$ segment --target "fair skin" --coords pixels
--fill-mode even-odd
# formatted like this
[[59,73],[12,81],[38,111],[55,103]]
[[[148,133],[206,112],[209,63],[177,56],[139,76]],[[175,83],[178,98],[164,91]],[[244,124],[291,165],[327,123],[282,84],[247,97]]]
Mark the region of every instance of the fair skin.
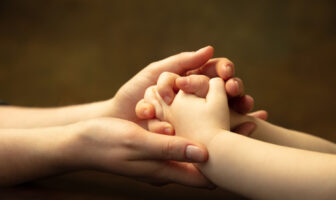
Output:
[[[220,78],[210,79],[208,92],[204,98],[191,94],[186,93],[182,91],[178,91],[171,105],[166,104],[158,92],[159,86],[155,87],[151,87],[146,91],[145,100],[155,106],[156,112],[156,116],[161,120],[170,122],[175,127],[176,135],[188,138],[202,143],[208,148],[209,154],[209,162],[197,165],[204,175],[217,185],[243,195],[249,198],[258,199],[334,199],[336,196],[336,175],[335,171],[336,165],[336,156],[329,153],[334,152],[335,144],[309,136],[303,142],[306,149],[312,148],[327,153],[323,153],[273,144],[257,140],[230,132],[230,122],[233,121],[231,125],[236,123],[237,116],[231,117],[227,97],[224,91],[224,83]],[[272,135],[273,131],[278,132],[277,128],[265,126],[260,123],[257,132],[267,135],[265,133]],[[286,130],[281,130],[283,134],[289,135],[293,132],[286,132]],[[321,147],[327,144],[327,147]]]
[[[188,73],[201,73],[213,76],[217,73],[224,79],[232,82],[233,84],[227,84],[228,94],[235,105],[237,111],[242,113],[250,110],[254,100],[242,94],[243,88],[241,81],[235,82],[233,76],[233,64],[225,58],[211,59],[213,52],[213,47],[206,47],[196,52],[188,52],[179,54],[151,64],[136,75],[120,89],[112,99],[96,103],[58,108],[27,108],[8,106],[0,108],[0,164],[0,185],[5,186],[17,184],[35,179],[84,169],[99,170],[131,177],[155,184],[178,183],[198,187],[208,187],[212,184],[189,162],[205,162],[207,158],[207,151],[203,145],[197,142],[183,138],[170,136],[174,131],[169,123],[152,120],[151,125],[156,128],[155,132],[164,134],[150,134],[145,128],[146,122],[137,118],[134,112],[136,103],[141,99],[146,88],[156,83],[158,76],[165,71],[173,72],[182,75]],[[241,125],[240,133],[249,133],[255,128],[255,124],[250,123]],[[154,108],[149,106],[143,115],[148,117],[154,115]]]
[[[245,122],[254,122],[257,126],[256,130],[249,137],[256,139],[267,142],[275,144],[307,150],[316,151],[324,153],[331,153],[336,154],[336,145],[333,143],[324,139],[305,133],[293,130],[286,129],[282,127],[274,125],[268,122],[259,119],[252,115],[242,115],[238,113],[233,110],[230,111],[231,124],[230,126],[231,130]],[[173,91],[173,85],[168,83],[174,82],[177,85],[182,85],[190,81],[194,82],[194,87],[192,91],[182,90],[185,92],[190,94],[194,94],[199,97],[205,98],[209,88],[209,78],[205,76],[199,75],[195,75],[184,77],[180,77],[179,75],[165,72],[159,77],[157,87],[158,93],[162,99],[162,92],[169,90]],[[145,101],[141,100],[137,106],[137,113],[139,113]],[[260,111],[256,113],[263,113]],[[149,128],[150,126],[150,120],[149,122]]]

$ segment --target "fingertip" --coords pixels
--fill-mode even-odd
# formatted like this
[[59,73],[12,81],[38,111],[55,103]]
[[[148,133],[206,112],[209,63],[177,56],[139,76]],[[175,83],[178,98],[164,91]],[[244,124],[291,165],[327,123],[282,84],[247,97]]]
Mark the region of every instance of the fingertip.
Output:
[[155,109],[153,105],[145,102],[143,101],[139,102],[136,106],[136,114],[138,118],[143,119],[151,119],[155,117]]
[[248,136],[250,136],[254,131],[257,127],[257,125],[253,122],[247,122],[245,123],[240,125],[233,130],[233,132],[243,135]]
[[172,102],[174,98],[175,94],[174,89],[176,89],[175,82],[175,80],[180,76],[178,75],[173,73],[167,72],[163,72],[160,76],[158,80],[157,87],[157,91],[160,96],[166,104],[170,105]]
[[187,160],[185,161],[200,163],[206,162],[208,159],[208,154],[204,147],[193,145],[188,145],[186,146],[185,155]]
[[210,79],[209,84],[209,88],[208,92],[206,96],[206,99],[213,103],[217,102],[223,104],[225,101],[227,104],[227,99],[224,82],[221,78],[217,77],[215,78]]
[[222,63],[216,67],[217,74],[224,80],[228,80],[229,78],[233,77],[235,72],[234,69],[233,63],[229,62],[224,62]]
[[180,77],[176,79],[175,83],[178,89],[184,90],[184,92],[187,88],[189,84],[188,85],[189,81],[189,78],[187,77]]
[[243,95],[243,96],[232,99],[231,98],[231,102],[230,102],[234,110],[238,112],[238,113],[245,114],[252,110],[254,105],[254,99],[249,95]]
[[205,54],[203,53],[213,54],[214,53],[214,49],[211,45],[207,45],[209,46],[206,46],[200,49],[195,52],[197,54]]
[[173,126],[167,122],[160,121],[156,119],[153,119],[148,121],[148,127],[149,131],[156,133],[167,135],[175,135],[175,132]]
[[259,111],[261,112],[261,116],[260,119],[267,120],[269,115],[268,116],[268,112],[264,110]]
[[227,92],[230,97],[235,97],[242,96],[244,92],[243,84],[241,80],[238,78],[233,78],[229,79],[226,83],[225,87]]
[[249,114],[249,115],[263,120],[267,120],[268,118],[268,112],[264,110],[260,110],[255,112]]

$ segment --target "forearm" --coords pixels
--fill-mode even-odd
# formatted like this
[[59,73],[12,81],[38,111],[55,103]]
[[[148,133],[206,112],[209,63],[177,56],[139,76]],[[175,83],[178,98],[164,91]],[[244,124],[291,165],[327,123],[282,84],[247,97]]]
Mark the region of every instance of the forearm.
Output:
[[222,187],[244,195],[250,198],[263,199],[334,199],[336,196],[336,175],[335,171],[336,165],[336,159],[334,155],[302,150],[271,144],[259,141],[239,135],[226,132],[216,135],[207,146],[209,153],[209,161],[205,164],[200,166],[201,171],[212,181],[216,184]]
[[17,184],[28,181],[48,176],[50,176],[71,171],[71,164],[66,162],[71,161],[67,157],[67,148],[65,148],[70,140],[71,134],[66,131],[69,130],[62,127],[53,127],[55,128],[33,129],[0,129],[0,186],[5,186]]
[[100,117],[104,117],[111,114],[112,100],[104,101],[86,104],[81,105],[77,105],[55,108],[30,108],[11,106],[6,106],[0,107],[0,128],[33,128],[42,127],[57,126],[69,124],[84,120]]
[[270,123],[259,119],[254,119],[257,125],[257,129],[252,133],[251,137],[256,139],[275,144],[281,145],[313,151],[336,154],[336,144],[322,138],[305,133],[299,132],[300,131],[291,130],[278,126],[274,125]]
[[336,144],[324,139],[308,134],[274,125],[266,121],[258,119],[253,117],[238,115],[233,115],[234,124],[238,124],[244,121],[253,121],[257,126],[256,130],[249,137],[256,139],[267,142],[275,144],[307,150],[320,152],[327,153],[331,153],[336,154]]

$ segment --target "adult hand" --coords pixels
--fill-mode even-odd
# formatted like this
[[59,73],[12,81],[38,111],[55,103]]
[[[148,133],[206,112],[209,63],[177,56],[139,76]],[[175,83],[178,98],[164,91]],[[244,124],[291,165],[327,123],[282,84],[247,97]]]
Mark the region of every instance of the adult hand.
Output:
[[212,187],[211,183],[196,169],[192,163],[174,162],[176,161],[191,162],[189,161],[200,162],[207,160],[208,155],[201,152],[207,152],[202,145],[189,141],[184,138],[151,133],[132,122],[115,118],[97,118],[97,119],[81,122],[70,126],[70,130],[75,133],[75,137],[70,137],[71,139],[67,146],[62,148],[65,152],[61,155],[68,155],[67,161],[61,163],[69,163],[76,168],[103,171],[130,177],[154,184],[165,184],[173,182],[196,187]]
[[[183,77],[173,73],[165,72],[160,75],[155,89],[161,97],[168,93],[172,93],[172,97],[176,95],[176,88],[183,88],[184,93],[190,93],[202,98],[205,98],[208,93],[209,85],[209,78],[204,75],[191,75]],[[145,94],[145,98],[139,101],[136,107],[136,113],[142,118],[142,111],[143,107],[147,105],[152,106],[158,107],[154,101],[147,101],[146,99],[154,99],[152,94],[148,98],[148,91],[152,91],[149,87]],[[247,122],[242,124],[244,125],[233,123],[231,126],[232,130],[236,130],[236,132],[245,135],[249,135],[252,128],[250,127],[255,127],[255,124],[252,122]],[[160,133],[165,134],[164,129],[160,128],[163,126],[159,124],[165,123],[167,122],[162,122],[157,119],[148,120],[148,126],[150,131],[156,132]],[[249,115],[263,119],[267,118],[267,111],[256,111],[258,112],[250,113]],[[156,113],[161,113],[161,110],[156,110]],[[229,85],[226,83],[226,87]],[[167,101],[164,102],[167,104]]]
[[[208,79],[214,77],[219,76],[224,80],[226,80],[225,87],[229,101],[230,107],[235,111],[242,114],[248,113],[253,107],[254,101],[252,97],[244,94],[244,87],[241,79],[234,77],[234,66],[232,62],[225,58],[217,58],[215,59],[211,59],[199,68],[187,71],[188,72],[181,74],[203,74],[202,78],[195,78],[199,76],[191,76],[183,78],[178,75],[173,75],[173,73],[168,72],[164,72],[163,76],[158,81],[158,92],[168,105],[171,103],[175,95],[175,93],[179,88],[185,92],[195,94],[203,98],[208,89]],[[141,119],[151,119],[149,122],[149,130],[152,131],[165,134],[173,134],[173,128],[166,122],[160,122],[159,120],[153,119],[155,116],[155,111],[154,106],[144,101],[140,101],[136,108],[137,116]],[[246,122],[236,127],[231,131],[245,135],[250,135],[257,126],[252,122]],[[267,112],[262,110],[248,114],[250,115],[265,120],[267,119]]]
[[[214,47],[208,46],[194,52],[184,52],[153,63],[146,67],[120,88],[111,102],[111,109],[112,111],[109,116],[115,117],[132,121],[144,127],[148,124],[139,119],[134,112],[137,102],[142,98],[147,87],[156,84],[159,75],[164,72],[171,72],[180,75],[193,74],[198,73],[203,74],[209,77],[214,77],[218,75],[223,79],[227,81],[226,84],[227,93],[229,97],[229,101],[235,111],[241,113],[245,113],[252,109],[253,105],[253,98],[247,95],[243,95],[244,88],[242,82],[239,78],[231,78],[234,74],[234,66],[232,62],[225,58],[210,59],[213,55]],[[154,106],[147,104],[143,104],[138,111],[139,111],[138,115],[143,119],[149,119],[154,118],[155,114]],[[174,132],[173,128],[170,124],[165,122],[157,123],[154,120],[154,125],[157,129],[164,130],[165,134],[173,134]],[[251,133],[255,127],[255,124],[251,123],[245,123],[237,130],[243,133]],[[163,97],[163,98],[171,101],[174,96]],[[265,112],[259,113],[260,116],[265,117]],[[182,86],[180,89],[185,90]]]

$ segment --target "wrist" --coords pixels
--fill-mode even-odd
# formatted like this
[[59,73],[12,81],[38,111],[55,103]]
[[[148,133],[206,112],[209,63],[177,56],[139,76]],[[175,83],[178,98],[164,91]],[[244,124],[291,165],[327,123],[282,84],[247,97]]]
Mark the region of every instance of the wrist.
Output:
[[[61,127],[62,131],[60,134],[61,135],[58,140],[58,142],[57,149],[61,149],[60,150],[58,154],[59,167],[63,168],[68,171],[80,170],[84,170],[88,167],[85,163],[84,153],[85,147],[81,144],[80,139],[84,132],[85,133],[88,129],[89,125],[86,120],[82,122],[80,122]],[[88,122],[91,121],[90,119]]]
[[117,112],[115,108],[115,99],[113,98],[112,98],[99,102],[100,106],[99,105],[99,110],[100,114],[97,116],[98,118],[105,117],[113,117],[117,115]]
[[[198,134],[194,134],[196,135],[196,138],[190,138],[201,143],[205,145],[206,146],[208,146],[214,138],[216,138],[217,135],[222,134],[226,132],[226,130],[218,128],[219,129],[209,129],[202,131]],[[227,132],[229,132],[228,130]]]

